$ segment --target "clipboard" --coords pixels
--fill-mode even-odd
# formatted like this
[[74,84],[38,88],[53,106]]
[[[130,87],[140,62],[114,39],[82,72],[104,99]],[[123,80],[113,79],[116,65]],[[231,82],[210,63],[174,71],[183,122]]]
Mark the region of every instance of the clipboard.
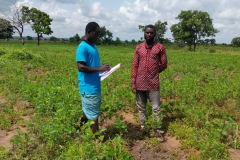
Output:
[[111,70],[104,72],[99,74],[100,78],[101,81],[108,77],[110,75],[120,67],[120,63],[115,66],[111,68]]

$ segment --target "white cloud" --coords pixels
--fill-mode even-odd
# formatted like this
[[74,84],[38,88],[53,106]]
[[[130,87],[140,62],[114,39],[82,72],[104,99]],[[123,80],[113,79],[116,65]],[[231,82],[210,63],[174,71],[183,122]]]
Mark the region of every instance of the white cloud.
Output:
[[[217,43],[230,43],[233,38],[240,35],[240,30],[239,17],[240,13],[239,6],[239,0],[184,0],[186,1],[178,0],[166,0],[162,1],[158,0],[130,0],[122,2],[118,1],[108,1],[108,5],[106,0],[99,1],[95,0],[74,0],[70,1],[66,0],[22,0],[18,3],[30,3],[28,4],[49,14],[53,21],[51,26],[53,30],[53,35],[57,37],[62,37],[69,38],[77,33],[81,36],[83,36],[86,24],[91,21],[96,21],[100,26],[104,26],[113,33],[113,37],[118,37],[122,40],[131,40],[133,39],[138,40],[143,36],[143,32],[138,29],[138,25],[153,24],[159,20],[168,22],[168,30],[165,36],[167,38],[172,38],[172,35],[170,31],[171,26],[179,22],[176,18],[181,11],[182,10],[196,10],[208,12],[213,21],[214,25],[220,32],[216,34]],[[110,7],[114,4],[114,10]],[[32,32],[29,28],[29,33]],[[117,8],[116,4],[119,5]]]
[[70,4],[68,3],[74,4],[85,0],[39,0],[41,1],[49,3],[53,2],[58,3],[58,2],[61,3],[67,3]]
[[89,15],[95,17],[97,17],[104,16],[104,12],[102,6],[101,8],[101,3],[100,2],[96,2],[92,4],[94,5],[91,6],[91,10]]
[[218,14],[217,13],[216,17],[226,19],[234,19],[239,20],[240,16],[240,10],[236,8],[227,8],[225,9]]
[[49,13],[51,17],[52,16],[59,16],[68,14],[68,11],[67,10],[56,7],[54,11],[52,11]]
[[[16,5],[16,7],[24,6],[28,6],[30,9],[33,5],[33,2],[32,2],[28,0],[25,0],[21,2],[19,1],[15,3]],[[14,7],[14,5],[10,6],[13,7]]]

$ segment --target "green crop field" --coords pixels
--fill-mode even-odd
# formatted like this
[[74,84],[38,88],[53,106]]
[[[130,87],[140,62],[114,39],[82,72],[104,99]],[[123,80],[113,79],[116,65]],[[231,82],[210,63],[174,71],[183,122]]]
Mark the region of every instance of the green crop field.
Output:
[[[163,127],[167,137],[175,137],[180,143],[178,152],[168,151],[161,146],[168,141],[161,144],[153,134],[153,128],[156,123],[151,117],[151,108],[149,103],[147,109],[148,118],[147,123],[147,134],[142,134],[138,132],[139,127],[138,112],[135,102],[135,96],[131,91],[131,66],[135,45],[113,46],[98,46],[102,63],[109,63],[112,67],[121,62],[121,67],[102,82],[102,101],[100,121],[100,130],[95,134],[99,135],[99,139],[95,141],[95,136],[89,128],[90,122],[85,124],[79,132],[74,126],[79,125],[82,113],[80,96],[77,79],[76,50],[77,44],[50,43],[42,42],[39,47],[35,42],[27,42],[23,47],[19,41],[0,41],[0,130],[7,136],[11,130],[16,130],[16,134],[10,138],[10,147],[0,146],[0,159],[85,159],[138,159],[132,151],[136,143],[141,142],[141,150],[145,150],[157,157],[164,159],[234,159],[232,152],[239,154],[240,148],[239,128],[240,118],[240,48],[228,46],[198,46],[195,52],[173,46],[165,46],[168,58],[168,68],[160,74],[161,111]],[[126,119],[132,115],[133,122]]]

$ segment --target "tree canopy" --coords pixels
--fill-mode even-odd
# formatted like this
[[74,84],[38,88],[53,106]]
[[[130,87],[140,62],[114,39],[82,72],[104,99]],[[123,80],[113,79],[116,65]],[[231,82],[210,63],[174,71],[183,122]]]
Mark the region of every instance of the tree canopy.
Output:
[[49,15],[44,12],[41,11],[35,8],[31,8],[30,11],[28,7],[24,6],[23,8],[24,14],[30,15],[28,16],[24,16],[24,22],[26,22],[31,23],[31,27],[33,31],[37,34],[38,44],[39,46],[39,38],[42,37],[43,34],[49,35],[53,32],[50,27],[52,20],[49,16]]
[[115,45],[122,45],[123,44],[119,37],[116,37],[116,40],[112,43]]
[[213,25],[212,20],[207,12],[204,12],[196,10],[192,11],[193,10],[189,10],[187,11],[181,11],[181,13],[175,18],[180,20],[180,22],[176,24],[172,25],[170,29],[172,33],[175,40],[181,40],[185,42],[189,45],[189,49],[191,49],[191,46],[194,45],[194,51],[196,47],[196,42],[205,37],[215,36],[215,32],[216,33],[219,31],[213,27]]
[[69,38],[70,43],[79,43],[81,40],[80,36],[77,34],[74,36]]
[[32,40],[34,39],[30,36],[27,36],[26,39],[28,40]]
[[55,41],[59,40],[54,36],[52,36],[48,39],[51,41],[57,42]]
[[[166,26],[167,24],[166,20],[165,22],[161,22],[159,19],[154,25],[155,29],[156,27],[156,32],[155,41],[162,43],[165,41],[164,36],[165,32],[166,34],[167,28]],[[145,29],[145,27],[148,25],[139,25],[139,30],[140,28],[143,32]]]
[[12,36],[14,32],[13,33],[13,28],[10,21],[9,21],[5,19],[0,18],[0,39],[7,39],[12,38]]
[[240,47],[240,37],[236,37],[232,39],[231,44],[232,44],[236,46]]
[[105,28],[105,26],[101,27],[100,28],[100,33],[98,43],[103,44],[111,44],[113,36],[113,35],[110,31]]

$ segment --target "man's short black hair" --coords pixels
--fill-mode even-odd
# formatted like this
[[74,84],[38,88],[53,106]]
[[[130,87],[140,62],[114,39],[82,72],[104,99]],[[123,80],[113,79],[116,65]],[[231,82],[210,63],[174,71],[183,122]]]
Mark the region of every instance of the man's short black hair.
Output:
[[95,30],[99,27],[100,28],[98,24],[95,22],[89,22],[86,27],[85,29],[85,33],[89,32],[88,31],[92,32],[97,31]]
[[154,25],[149,24],[149,26],[148,24],[145,28],[145,32],[147,28],[153,28],[156,35],[156,29]]

